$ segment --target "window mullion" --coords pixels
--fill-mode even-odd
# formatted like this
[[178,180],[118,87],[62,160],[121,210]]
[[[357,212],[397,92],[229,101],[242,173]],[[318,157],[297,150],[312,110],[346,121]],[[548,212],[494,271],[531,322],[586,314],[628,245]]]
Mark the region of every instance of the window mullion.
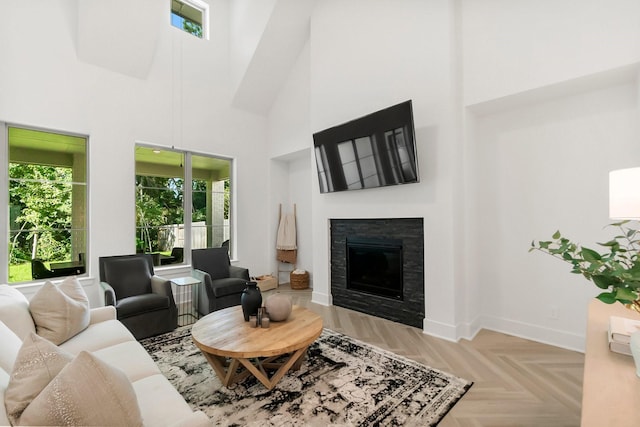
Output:
[[190,152],[185,153],[184,183],[183,187],[184,191],[183,195],[184,225],[184,245],[185,251],[184,256],[184,260],[187,264],[191,262],[192,236],[192,221],[193,217],[192,212],[192,192],[193,188],[192,171],[192,156]]

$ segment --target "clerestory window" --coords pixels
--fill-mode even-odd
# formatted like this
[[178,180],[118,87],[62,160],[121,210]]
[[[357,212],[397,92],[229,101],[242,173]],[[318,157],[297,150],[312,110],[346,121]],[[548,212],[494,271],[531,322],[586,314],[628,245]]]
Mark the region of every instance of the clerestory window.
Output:
[[195,36],[202,39],[208,39],[208,18],[209,8],[208,4],[200,0],[171,0],[171,25]]

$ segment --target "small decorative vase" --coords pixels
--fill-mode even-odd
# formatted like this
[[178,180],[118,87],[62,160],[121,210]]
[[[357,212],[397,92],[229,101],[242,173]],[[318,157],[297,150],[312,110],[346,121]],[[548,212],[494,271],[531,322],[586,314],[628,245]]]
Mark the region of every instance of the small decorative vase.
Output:
[[284,321],[288,318],[291,313],[292,309],[292,301],[290,296],[283,294],[277,293],[268,297],[265,303],[265,307],[267,311],[270,320],[275,322]]
[[245,321],[249,321],[249,316],[253,315],[257,316],[258,310],[262,305],[262,297],[260,289],[257,286],[257,282],[247,282],[245,288],[242,293],[241,298],[241,304]]
[[631,334],[630,339],[630,347],[635,364],[636,370],[636,375],[640,378],[640,331],[636,331]]

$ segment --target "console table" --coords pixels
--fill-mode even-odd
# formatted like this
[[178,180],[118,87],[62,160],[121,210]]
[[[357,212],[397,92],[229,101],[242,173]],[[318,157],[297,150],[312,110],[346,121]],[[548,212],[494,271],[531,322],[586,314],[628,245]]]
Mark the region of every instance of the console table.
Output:
[[640,412],[637,408],[640,403],[640,378],[636,376],[633,357],[609,351],[608,345],[608,327],[610,315],[631,318],[640,320],[640,314],[634,312],[617,303],[609,305],[595,299],[589,304],[583,383],[583,389],[581,427],[593,427],[614,426],[619,427],[640,425]]

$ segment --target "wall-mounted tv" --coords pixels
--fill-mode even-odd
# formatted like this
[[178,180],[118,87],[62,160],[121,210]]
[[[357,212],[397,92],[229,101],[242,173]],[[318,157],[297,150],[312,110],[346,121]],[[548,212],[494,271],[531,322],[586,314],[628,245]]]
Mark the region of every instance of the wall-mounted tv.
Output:
[[321,194],[348,190],[372,188],[418,182],[419,180],[415,141],[415,134],[411,100],[410,100],[313,134],[317,170]]

